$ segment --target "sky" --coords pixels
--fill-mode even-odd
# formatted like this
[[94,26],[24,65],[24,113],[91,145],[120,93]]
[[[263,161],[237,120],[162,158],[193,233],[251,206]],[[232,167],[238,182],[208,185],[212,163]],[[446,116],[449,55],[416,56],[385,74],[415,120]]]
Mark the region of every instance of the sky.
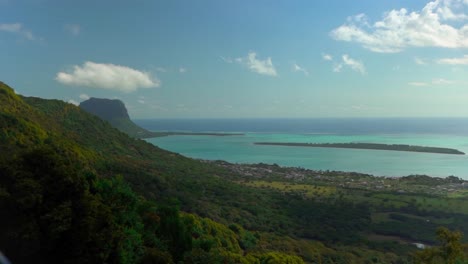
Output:
[[132,118],[318,118],[341,117],[468,117],[468,0],[401,1],[347,0],[201,0],[197,1],[177,0],[99,0],[0,0],[0,79],[21,95],[63,100],[75,104],[92,97],[121,99],[125,104]]

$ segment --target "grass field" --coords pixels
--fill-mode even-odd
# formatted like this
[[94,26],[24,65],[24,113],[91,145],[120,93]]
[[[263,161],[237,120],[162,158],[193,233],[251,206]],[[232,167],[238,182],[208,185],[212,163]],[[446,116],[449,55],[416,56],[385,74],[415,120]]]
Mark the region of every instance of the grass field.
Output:
[[323,186],[304,184],[298,184],[286,182],[274,181],[263,181],[259,180],[255,181],[242,182],[241,184],[252,187],[261,188],[265,188],[274,189],[278,190],[282,192],[294,192],[303,194],[306,198],[323,197],[329,197],[337,193],[337,188],[330,186]]

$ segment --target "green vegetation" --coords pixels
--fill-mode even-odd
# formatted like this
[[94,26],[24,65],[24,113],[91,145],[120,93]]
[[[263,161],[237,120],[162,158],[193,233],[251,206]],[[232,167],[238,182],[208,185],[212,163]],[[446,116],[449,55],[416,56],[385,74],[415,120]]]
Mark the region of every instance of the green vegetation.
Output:
[[256,263],[260,260],[269,258],[290,259],[296,263],[302,263],[302,259],[280,253],[271,253],[243,256],[241,247],[245,249],[253,247],[258,239],[238,225],[232,228],[235,232],[225,226],[207,219],[203,219],[191,214],[181,215],[176,204],[165,202],[158,204],[149,201],[134,193],[122,177],[99,178],[91,172],[81,170],[50,146],[44,146],[24,153],[13,160],[0,162],[0,181],[2,188],[0,199],[2,208],[8,212],[8,217],[0,218],[0,245],[8,257],[19,263],[57,263],[61,262],[78,263],[100,262],[125,263],[172,263],[183,260],[188,263],[198,263],[207,257],[224,263],[233,257],[245,263]]
[[197,161],[158,148],[142,140],[131,138],[95,116],[82,111],[79,107],[56,100],[25,98],[14,94],[11,88],[0,82],[0,208],[7,217],[0,218],[0,249],[15,263],[43,262],[110,263],[386,263],[410,263],[416,247],[411,243],[420,242],[430,245],[438,244],[433,234],[438,226],[446,226],[467,233],[468,211],[463,180],[453,177],[443,179],[424,176],[412,176],[400,178],[380,178],[362,174],[327,171],[315,171],[262,164],[248,165]]
[[322,186],[303,184],[299,184],[286,182],[276,181],[268,181],[254,180],[256,181],[240,182],[247,186],[276,189],[283,192],[294,193],[301,193],[307,198],[326,197],[330,197],[336,193],[336,188],[332,186]]
[[455,149],[435,147],[417,146],[398,144],[389,144],[367,143],[292,143],[270,142],[257,142],[253,144],[262,145],[289,146],[298,147],[310,147],[333,148],[344,148],[357,149],[380,150],[400,151],[413,152],[419,152],[432,153],[447,154],[464,155],[465,153]]
[[468,246],[461,243],[462,234],[458,231],[453,232],[446,228],[441,227],[437,229],[437,238],[440,244],[441,245],[425,249],[422,251],[414,253],[414,262],[417,264],[449,264],[464,263],[468,263],[468,256],[466,250]]

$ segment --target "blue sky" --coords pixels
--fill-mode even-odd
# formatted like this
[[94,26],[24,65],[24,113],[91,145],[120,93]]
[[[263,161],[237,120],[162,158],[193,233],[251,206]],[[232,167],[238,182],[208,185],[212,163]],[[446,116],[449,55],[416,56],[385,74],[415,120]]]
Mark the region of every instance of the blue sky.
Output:
[[59,99],[76,104],[89,97],[118,98],[125,102],[132,118],[234,118],[275,117],[303,118],[310,117],[468,117],[468,0],[403,1],[347,0],[305,1],[200,0],[143,1],[0,0],[0,79],[24,95]]

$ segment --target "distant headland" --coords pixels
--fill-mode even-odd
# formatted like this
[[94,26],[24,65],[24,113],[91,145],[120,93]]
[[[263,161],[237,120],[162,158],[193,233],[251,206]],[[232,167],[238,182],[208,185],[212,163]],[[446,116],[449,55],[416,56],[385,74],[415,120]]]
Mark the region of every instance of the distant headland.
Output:
[[413,152],[436,153],[440,154],[444,154],[465,155],[465,153],[455,149],[447,148],[435,147],[419,146],[399,144],[390,144],[368,143],[296,143],[274,142],[256,142],[253,144],[260,145],[287,146],[294,147],[309,147],[332,148],[346,148],[355,149],[378,150],[398,151]]
[[190,132],[173,132],[169,131],[165,132],[155,132],[147,130],[135,124],[130,118],[124,103],[117,99],[111,99],[91,98],[80,103],[80,108],[109,122],[112,126],[129,135],[136,138],[148,138],[169,136],[176,135],[186,135],[209,136],[232,136],[245,135],[240,133],[218,133],[204,132],[200,133]]

